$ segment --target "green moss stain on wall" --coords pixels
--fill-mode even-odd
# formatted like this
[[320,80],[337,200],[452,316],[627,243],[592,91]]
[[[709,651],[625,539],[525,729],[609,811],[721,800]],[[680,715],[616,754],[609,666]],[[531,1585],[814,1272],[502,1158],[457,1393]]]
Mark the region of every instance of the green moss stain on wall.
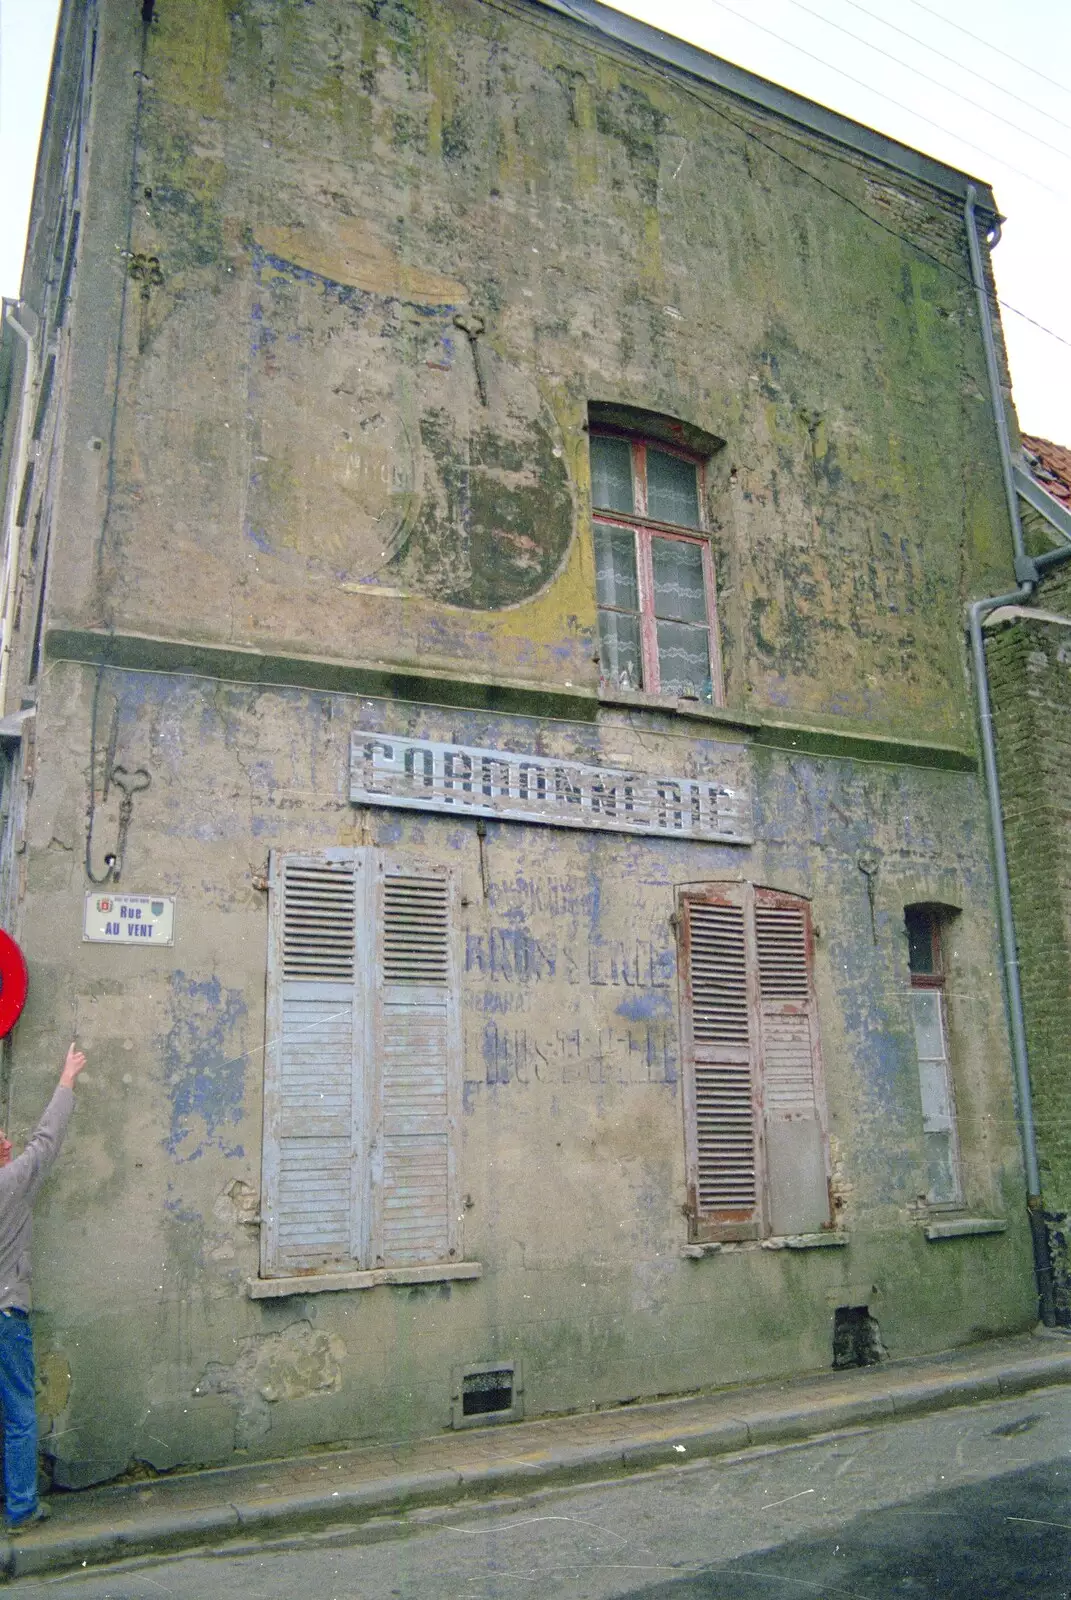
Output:
[[425,494],[422,514],[393,570],[407,588],[475,609],[495,609],[522,601],[542,587],[557,569],[568,545],[572,523],[572,504],[560,446],[545,423],[538,418],[515,440],[489,428],[458,442],[446,414],[427,413],[421,420],[422,443],[434,466],[436,485]]
[[155,12],[150,36],[152,60],[165,68],[169,82],[169,89],[179,104],[203,118],[219,117],[225,109],[225,77],[230,53],[231,29],[246,8],[229,0],[175,0]]

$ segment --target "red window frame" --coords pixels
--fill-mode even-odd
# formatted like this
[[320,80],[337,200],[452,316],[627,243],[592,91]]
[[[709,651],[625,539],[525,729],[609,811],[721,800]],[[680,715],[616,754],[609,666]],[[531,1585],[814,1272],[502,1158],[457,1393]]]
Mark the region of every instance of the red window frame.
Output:
[[[656,617],[651,538],[662,537],[700,547],[707,616],[711,703],[720,708],[725,702],[713,561],[706,515],[706,461],[701,457],[659,439],[634,435],[608,427],[591,427],[590,437],[612,437],[629,444],[631,452],[634,513],[592,507],[593,524],[632,530],[634,535],[639,609],[639,625],[643,682],[641,692],[662,694],[657,632]],[[646,454],[649,447],[685,461],[695,468],[699,525],[696,529],[652,519],[647,513],[648,501]],[[598,610],[624,615],[635,615],[597,603]],[[620,688],[604,677],[604,687]]]

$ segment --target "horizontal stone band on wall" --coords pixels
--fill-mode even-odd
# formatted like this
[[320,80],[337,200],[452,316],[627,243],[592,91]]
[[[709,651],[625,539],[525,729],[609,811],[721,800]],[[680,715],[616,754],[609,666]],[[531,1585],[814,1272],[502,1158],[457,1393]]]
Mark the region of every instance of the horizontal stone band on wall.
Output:
[[502,750],[490,750],[355,731],[351,739],[351,800],[355,802],[506,819],[547,825],[744,844],[753,842],[750,795],[745,773],[746,750],[738,745],[719,746],[717,770],[700,778],[649,775]]

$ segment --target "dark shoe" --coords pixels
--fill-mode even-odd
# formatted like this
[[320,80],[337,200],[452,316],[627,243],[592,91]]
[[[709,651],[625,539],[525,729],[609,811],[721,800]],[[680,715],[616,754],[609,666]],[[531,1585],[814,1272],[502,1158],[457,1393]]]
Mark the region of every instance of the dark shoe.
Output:
[[52,1513],[50,1505],[42,1500],[33,1511],[18,1519],[6,1518],[7,1530],[13,1532],[36,1525],[49,1519]]

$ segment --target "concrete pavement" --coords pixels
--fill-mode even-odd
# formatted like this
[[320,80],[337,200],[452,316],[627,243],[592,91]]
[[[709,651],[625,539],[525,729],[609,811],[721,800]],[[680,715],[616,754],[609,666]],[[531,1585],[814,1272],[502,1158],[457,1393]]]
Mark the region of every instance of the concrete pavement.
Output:
[[621,1476],[781,1441],[788,1441],[1071,1382],[1071,1336],[1040,1329],[1031,1334],[987,1342],[945,1354],[642,1405],[440,1435],[430,1439],[134,1481],[53,1497],[53,1519],[0,1543],[0,1564],[7,1577],[63,1571],[151,1554],[347,1526],[421,1505],[440,1505]]

